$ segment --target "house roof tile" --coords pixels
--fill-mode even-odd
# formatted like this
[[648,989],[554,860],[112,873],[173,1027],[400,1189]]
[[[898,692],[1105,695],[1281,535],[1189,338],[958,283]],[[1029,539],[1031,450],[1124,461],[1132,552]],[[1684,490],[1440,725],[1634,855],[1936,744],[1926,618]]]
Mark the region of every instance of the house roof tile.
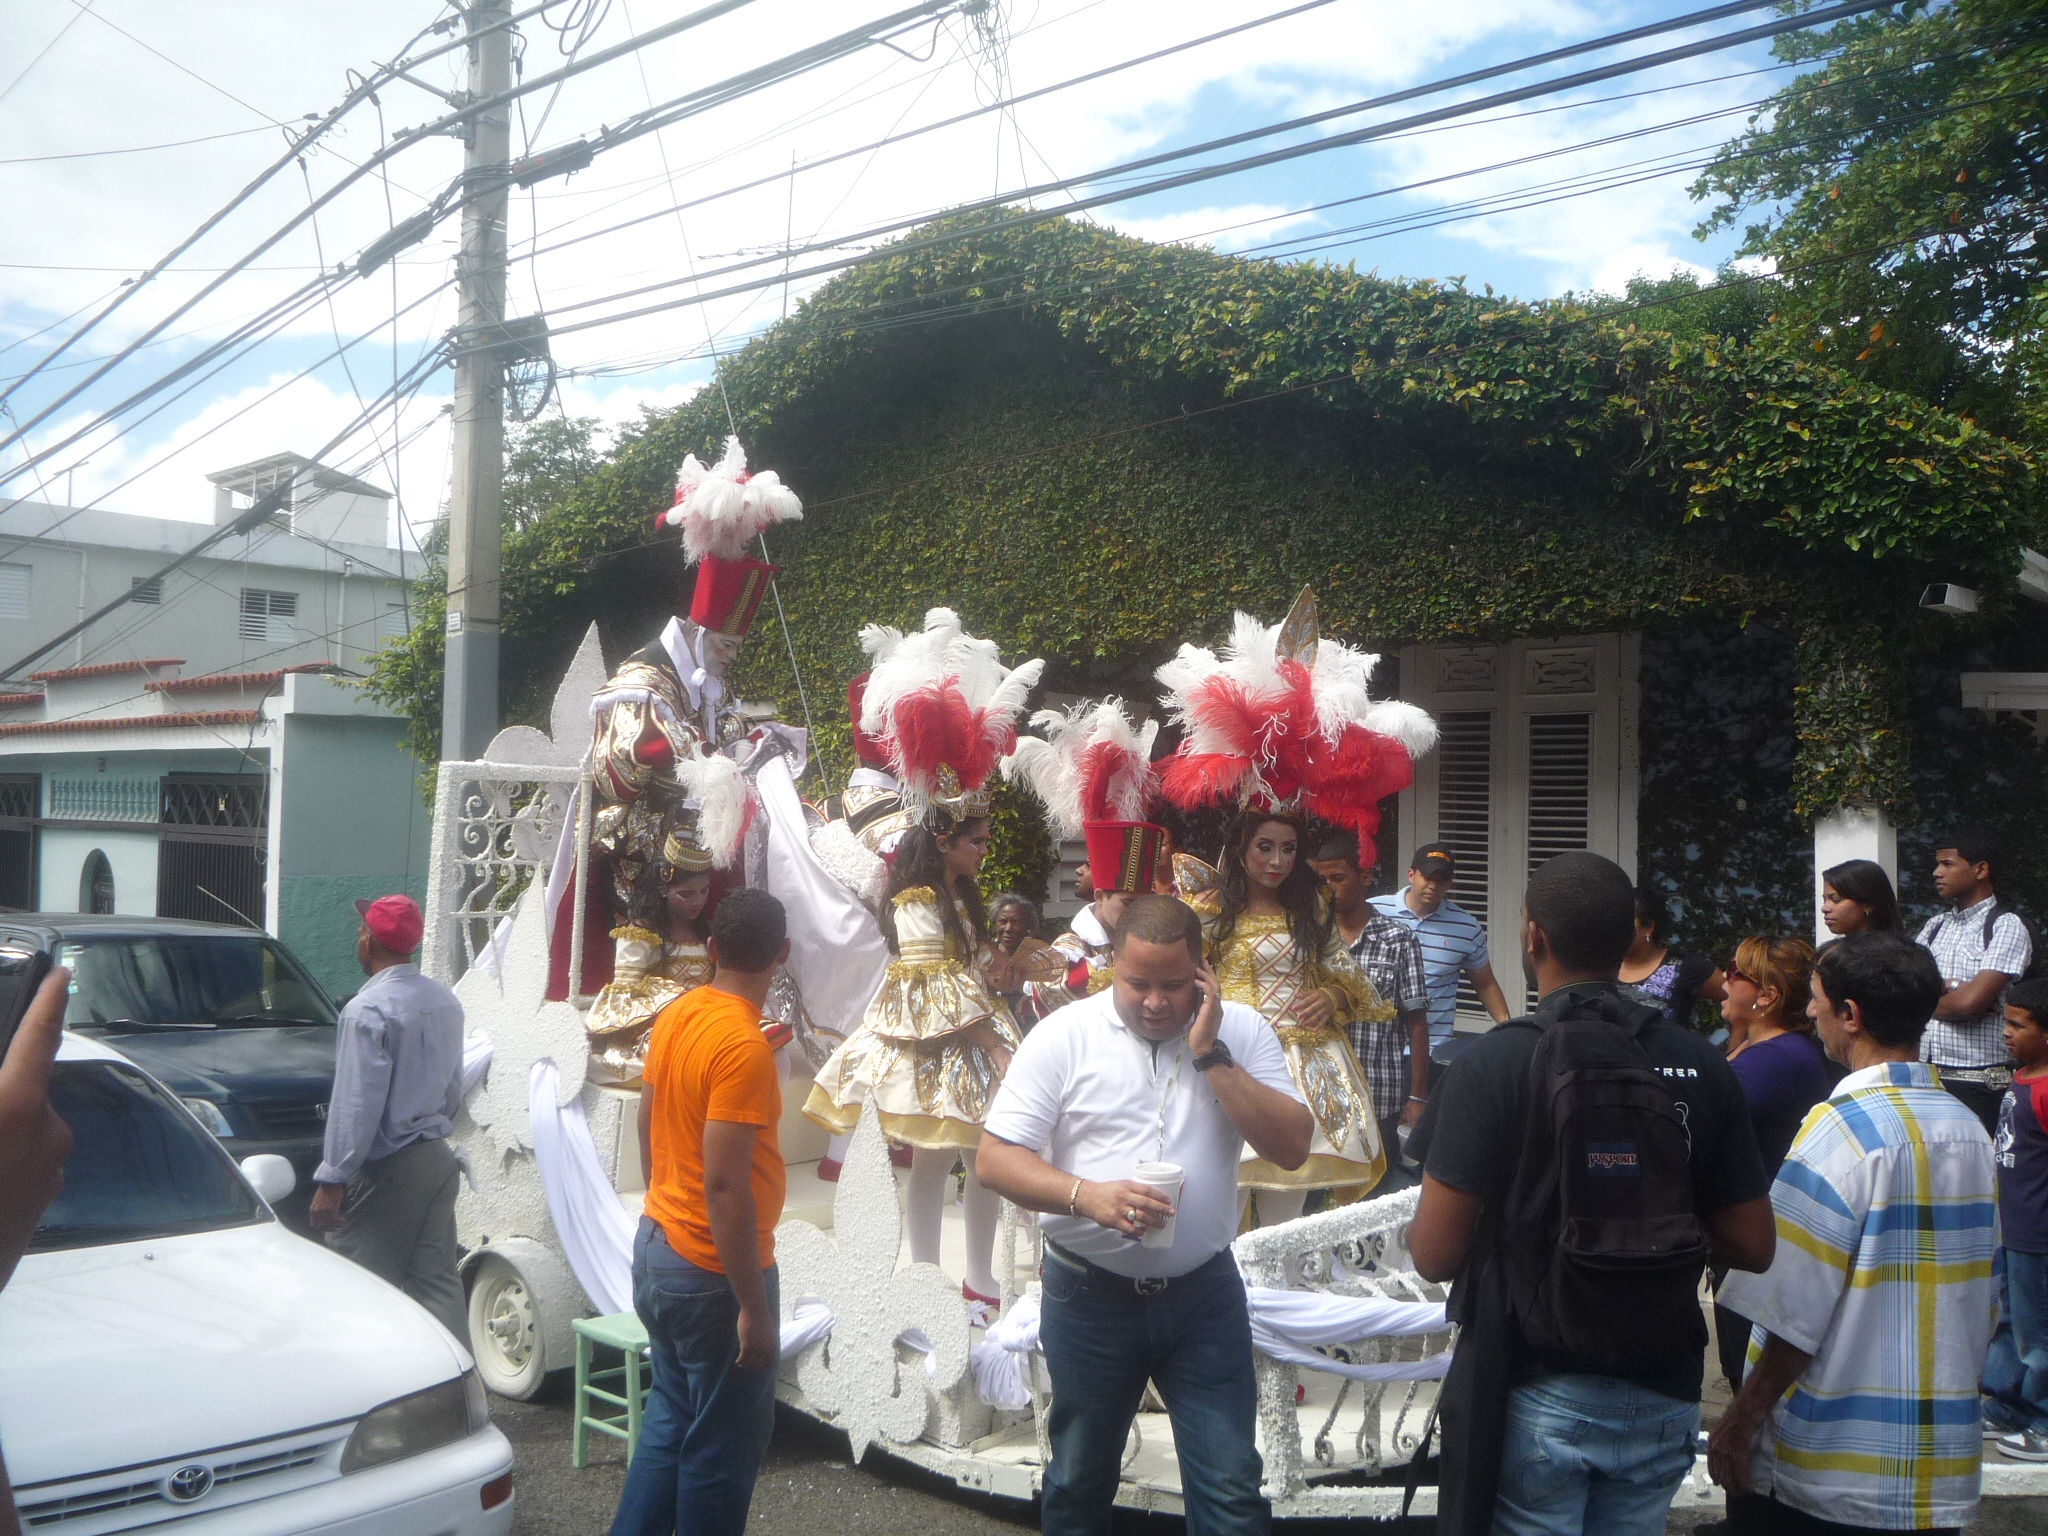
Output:
[[79,733],[128,729],[151,730],[201,727],[253,725],[260,720],[262,711],[255,709],[171,713],[115,718],[85,718],[0,725],[0,738],[34,735]]

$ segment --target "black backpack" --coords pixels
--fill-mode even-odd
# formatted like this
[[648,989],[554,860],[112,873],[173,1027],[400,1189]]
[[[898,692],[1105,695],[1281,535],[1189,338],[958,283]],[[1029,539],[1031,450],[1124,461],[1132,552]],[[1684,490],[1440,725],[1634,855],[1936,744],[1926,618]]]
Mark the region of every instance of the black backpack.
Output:
[[1710,1245],[1694,1204],[1690,1136],[1685,1111],[1649,1060],[1641,1039],[1662,1015],[1607,988],[1565,993],[1551,1009],[1514,1023],[1541,1031],[1530,1065],[1529,1111],[1522,1152],[1502,1210],[1501,1242],[1510,1308],[1529,1351],[1552,1369],[1634,1378],[1667,1371],[1675,1349],[1702,1350],[1708,1339],[1697,1290]]
[[2000,916],[2011,915],[2018,919],[2027,933],[2030,945],[2030,960],[2018,980],[2032,980],[2048,977],[2048,953],[2044,953],[2041,929],[2026,911],[1995,898],[1984,919],[1981,940],[1987,950],[1993,940],[1995,925]]

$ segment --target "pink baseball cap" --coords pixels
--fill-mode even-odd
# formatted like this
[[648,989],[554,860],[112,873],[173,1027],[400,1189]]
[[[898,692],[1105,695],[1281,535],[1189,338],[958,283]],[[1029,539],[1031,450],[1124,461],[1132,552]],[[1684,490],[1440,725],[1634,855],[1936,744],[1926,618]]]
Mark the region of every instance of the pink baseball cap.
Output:
[[423,935],[424,921],[420,906],[411,898],[401,894],[392,894],[373,899],[359,899],[353,904],[374,940],[392,954],[405,955],[417,950]]

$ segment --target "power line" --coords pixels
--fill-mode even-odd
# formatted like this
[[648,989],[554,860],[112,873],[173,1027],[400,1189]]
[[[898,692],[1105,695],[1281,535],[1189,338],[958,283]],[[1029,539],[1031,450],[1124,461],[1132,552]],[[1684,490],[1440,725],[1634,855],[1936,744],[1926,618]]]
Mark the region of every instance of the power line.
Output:
[[[895,242],[883,249],[814,265],[788,274],[791,279],[813,277],[1055,218],[1077,211],[1133,199],[1385,137],[1402,130],[1448,120],[1630,74],[1878,9],[1895,0],[1845,0],[1839,4],[1676,47],[1316,140],[1166,176],[1082,198],[1069,206],[1015,213],[978,226]],[[550,336],[558,337],[756,290],[762,283],[745,282],[566,325],[550,325]],[[1010,197],[1041,196],[1210,148],[1201,145],[1011,192]],[[875,226],[855,234],[802,247],[797,254],[814,253],[903,231],[922,221],[913,218]],[[671,288],[689,279],[670,279],[599,298],[555,307],[559,315]],[[695,275],[700,280],[746,270],[782,258],[772,255],[742,260]],[[1004,200],[990,200],[957,210],[957,214],[1004,212]],[[1605,39],[1577,46],[1579,51],[1608,45]],[[1433,88],[1425,86],[1400,95],[1429,94]],[[1232,143],[1262,131],[1230,136]],[[785,280],[777,274],[765,286]]]
[[[340,105],[330,110],[288,146],[287,150],[158,262],[33,367],[0,391],[0,399],[6,399],[112,314],[212,230],[363,100],[374,98],[375,88],[400,78],[419,85],[406,71],[469,44],[467,35],[441,45],[412,60],[402,58],[422,37],[456,26],[460,19],[445,19],[417,33],[400,52],[401,61],[384,67],[352,88]],[[29,430],[214,292],[227,278],[248,265],[298,225],[304,214],[290,221],[243,259],[115,354],[100,368],[31,418],[22,431]],[[327,202],[417,138],[449,130],[494,104],[480,102],[463,107],[415,131],[345,177],[321,200]],[[539,13],[558,0],[546,0],[504,20],[503,27]],[[726,0],[728,9],[749,0]],[[0,440],[3,448],[15,439]]]
[[125,146],[95,150],[0,158],[0,166],[9,166],[129,155],[183,147],[269,132],[268,128],[254,127],[153,144]]
[[0,88],[0,103],[5,100],[37,66],[83,16],[90,13],[90,5],[97,0],[88,0],[87,4],[81,6],[4,88]]

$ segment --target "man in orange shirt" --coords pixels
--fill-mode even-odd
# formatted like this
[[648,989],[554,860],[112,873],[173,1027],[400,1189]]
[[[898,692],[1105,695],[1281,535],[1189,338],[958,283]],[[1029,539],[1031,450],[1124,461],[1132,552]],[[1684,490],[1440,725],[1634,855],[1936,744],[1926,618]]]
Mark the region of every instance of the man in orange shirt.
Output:
[[745,887],[725,893],[715,910],[707,946],[715,971],[711,981],[671,1003],[654,1020],[638,1118],[646,1196],[634,1254],[634,1304],[650,1338],[651,1386],[642,1428],[611,1530],[613,1536],[742,1536],[756,1477],[770,1441],[779,1346],[779,1311],[773,1237],[785,1196],[785,1169],[777,1140],[782,1098],[773,1054],[759,1025],[773,971],[789,954],[784,908],[768,893]]

